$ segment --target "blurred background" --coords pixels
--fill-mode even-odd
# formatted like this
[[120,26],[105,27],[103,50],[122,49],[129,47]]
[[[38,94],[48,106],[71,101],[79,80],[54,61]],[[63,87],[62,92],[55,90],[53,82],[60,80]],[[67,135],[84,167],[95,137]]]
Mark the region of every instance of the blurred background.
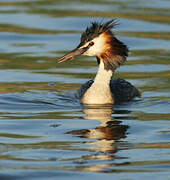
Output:
[[[86,179],[91,178],[95,179],[114,178],[119,180],[132,179],[170,179],[170,75],[170,0],[164,0],[87,0],[77,0],[73,1],[65,0],[0,0],[0,129],[0,179],[43,179],[50,180],[58,178],[63,179]],[[79,44],[81,32],[93,21],[106,21],[116,17],[119,24],[113,31],[116,37],[125,43],[130,48],[130,55],[127,62],[116,71],[115,77],[124,78],[141,90],[143,96],[129,103],[110,107],[94,107],[90,108],[82,106],[75,96],[76,90],[86,81],[94,78],[97,70],[97,63],[95,57],[80,57],[65,63],[57,64],[57,59],[70,50],[75,48]]]

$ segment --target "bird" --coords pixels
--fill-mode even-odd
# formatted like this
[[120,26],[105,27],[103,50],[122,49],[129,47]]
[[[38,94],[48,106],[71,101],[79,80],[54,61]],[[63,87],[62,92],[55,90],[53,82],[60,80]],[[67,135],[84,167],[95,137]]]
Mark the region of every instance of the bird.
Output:
[[90,80],[83,84],[77,92],[77,96],[83,104],[92,105],[118,104],[129,101],[136,97],[140,96],[139,90],[129,82],[123,79],[119,78],[112,78],[116,69],[121,65],[127,60],[129,50],[127,46],[122,42],[116,38],[112,30],[117,24],[116,19],[112,19],[104,23],[102,22],[91,22],[91,25],[87,27],[85,31],[81,35],[80,43],[76,48],[66,54],[58,60],[58,64],[59,63],[69,60],[81,55],[92,56],[96,57],[98,65],[98,71],[94,79],[95,80]]

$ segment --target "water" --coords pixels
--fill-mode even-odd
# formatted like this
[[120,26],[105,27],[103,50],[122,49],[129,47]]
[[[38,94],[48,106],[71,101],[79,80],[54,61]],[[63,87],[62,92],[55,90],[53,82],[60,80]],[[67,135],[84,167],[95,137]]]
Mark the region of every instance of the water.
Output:
[[[0,179],[29,179],[44,179],[48,180],[59,179],[116,179],[120,180],[135,179],[170,179],[170,74],[170,1],[166,0],[118,1],[109,0],[93,1],[71,1],[19,0],[1,0],[0,5],[0,37],[1,41],[0,52],[0,170]],[[84,107],[75,97],[75,93],[81,84],[94,77],[97,70],[97,64],[95,58],[82,56],[66,63],[57,64],[57,59],[69,50],[73,49],[79,42],[80,34],[92,20],[108,20],[115,17],[119,18],[119,26],[114,30],[117,37],[127,44],[131,51],[130,56],[126,64],[117,70],[115,77],[123,78],[134,84],[142,93],[142,97],[131,102],[111,107]]]

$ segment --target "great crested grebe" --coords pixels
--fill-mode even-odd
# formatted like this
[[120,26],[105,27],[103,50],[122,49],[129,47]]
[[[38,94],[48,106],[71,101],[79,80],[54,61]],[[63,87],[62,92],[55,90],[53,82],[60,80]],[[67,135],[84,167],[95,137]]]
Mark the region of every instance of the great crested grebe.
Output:
[[134,97],[139,96],[139,91],[132,85],[128,82],[122,79],[112,79],[113,74],[117,67],[118,67],[125,62],[128,55],[128,50],[127,46],[117,39],[111,31],[111,30],[116,24],[114,19],[107,22],[102,24],[103,23],[92,22],[90,27],[89,27],[82,33],[81,38],[80,44],[76,48],[59,59],[59,63],[72,59],[77,56],[83,55],[92,56],[96,56],[99,67],[97,74],[94,80],[90,80],[81,86],[81,87],[78,91],[78,96],[83,104],[113,104],[132,100]]

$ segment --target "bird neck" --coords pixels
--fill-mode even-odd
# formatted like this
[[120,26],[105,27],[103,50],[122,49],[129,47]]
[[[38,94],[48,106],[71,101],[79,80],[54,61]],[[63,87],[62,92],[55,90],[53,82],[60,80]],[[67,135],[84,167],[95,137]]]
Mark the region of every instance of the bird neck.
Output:
[[113,71],[109,70],[107,70],[105,69],[103,61],[101,59],[99,66],[97,74],[94,80],[93,86],[102,86],[102,88],[106,88],[109,87],[110,89],[110,81],[112,77],[113,73]]
[[100,62],[98,71],[96,76],[94,80],[94,82],[88,90],[87,90],[82,99],[82,102],[86,104],[112,104],[114,102],[110,89],[110,81],[112,77],[113,73],[111,70],[107,70],[105,69],[103,61],[101,60]]

